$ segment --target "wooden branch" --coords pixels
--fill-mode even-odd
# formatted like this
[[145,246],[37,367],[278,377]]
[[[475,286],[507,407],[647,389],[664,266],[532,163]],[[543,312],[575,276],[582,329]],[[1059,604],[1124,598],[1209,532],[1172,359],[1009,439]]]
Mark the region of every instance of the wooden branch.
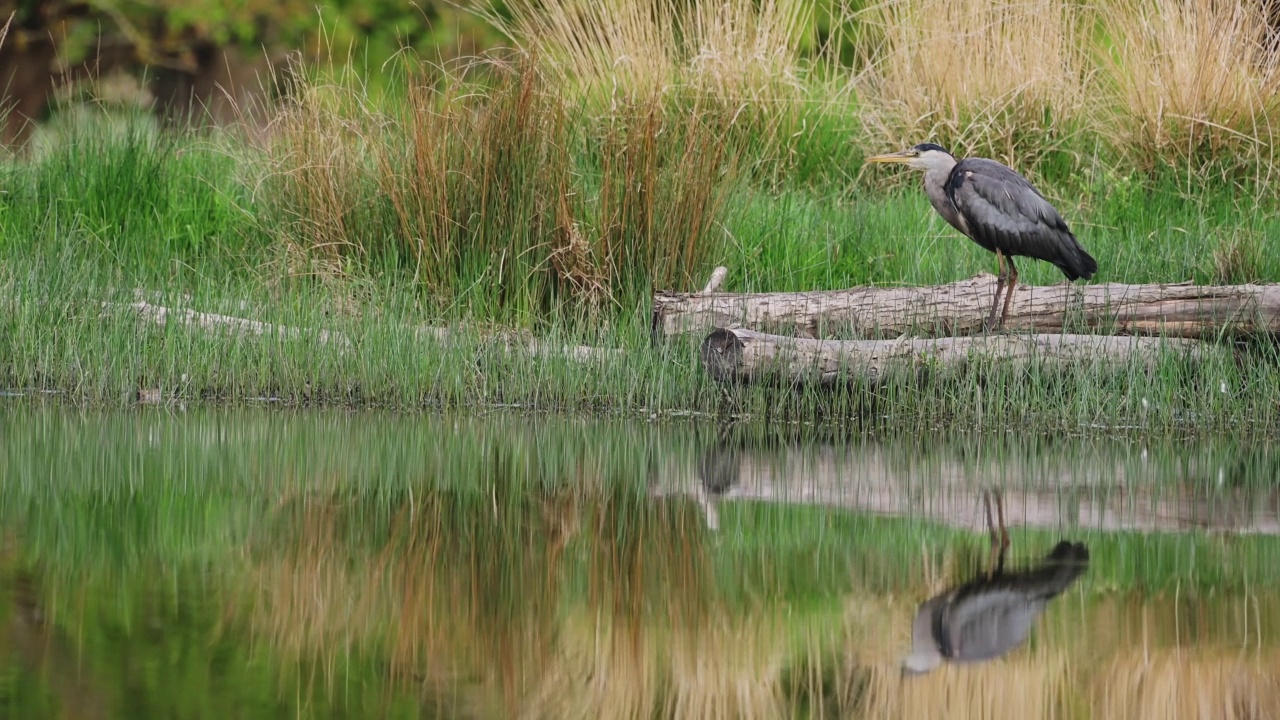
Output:
[[[162,326],[172,321],[178,324],[206,330],[224,330],[253,335],[274,335],[282,339],[299,337],[308,332],[301,329],[231,316],[199,312],[189,309],[174,309],[140,300],[124,306],[135,311],[140,319]],[[316,332],[318,341],[322,344],[333,342],[345,349],[351,345],[350,340],[342,333],[321,330]],[[103,303],[107,306],[120,306],[120,304]]]
[[[130,303],[102,303],[107,308],[132,310],[141,319],[164,327],[170,322],[207,331],[228,331],[239,334],[276,336],[281,339],[297,338],[315,332],[319,344],[337,344],[340,353],[348,351],[353,344],[349,337],[338,331],[305,329],[273,324],[234,316],[202,312],[184,308],[175,309],[141,300]],[[618,349],[556,344],[530,337],[514,337],[509,333],[487,335],[486,340],[499,340],[505,352],[523,352],[535,357],[553,357],[560,356],[579,362],[591,362],[623,357],[623,350]],[[447,328],[431,327],[408,328],[415,340],[424,341],[447,342],[456,338],[456,332]]]
[[701,292],[703,294],[710,294],[718,291],[728,273],[728,269],[723,266],[717,266],[713,271],[707,283]]
[[819,340],[764,334],[748,330],[720,328],[707,335],[700,347],[702,365],[715,381],[727,383],[750,383],[777,379],[788,383],[830,385],[843,378],[862,375],[874,380],[891,367],[915,367],[926,363],[935,368],[955,368],[981,358],[1006,363],[1025,362],[1031,360],[1124,362],[1135,358],[1151,363],[1160,347],[1199,354],[1200,343],[1189,339],[1088,335],[1029,335],[999,334],[967,337],[928,339],[902,337],[895,340]]
[[[835,291],[780,293],[657,293],[653,305],[653,330],[656,337],[707,331],[720,327],[740,327],[756,331],[815,338],[838,333],[867,338],[893,338],[905,333],[948,336],[980,334],[995,291],[996,277],[984,272],[970,279],[934,287],[861,287]],[[1016,286],[1005,330],[1054,333],[1089,327],[1116,334],[1151,335],[1209,339],[1222,335],[1280,332],[1280,285],[1197,286],[1190,283],[1143,285],[1113,283],[1092,285],[1062,283],[1050,286]]]

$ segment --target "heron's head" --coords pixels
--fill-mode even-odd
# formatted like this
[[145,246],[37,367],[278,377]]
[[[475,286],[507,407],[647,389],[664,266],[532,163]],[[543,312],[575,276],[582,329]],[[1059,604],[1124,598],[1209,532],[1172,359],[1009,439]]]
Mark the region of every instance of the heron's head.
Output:
[[883,163],[904,164],[911,168],[920,170],[949,169],[955,165],[956,160],[949,152],[939,145],[932,143],[923,143],[898,152],[872,156],[866,159],[865,163]]
[[931,598],[920,605],[912,622],[911,651],[903,661],[901,671],[902,677],[921,675],[936,669],[944,660],[934,633],[934,621],[938,612],[948,600],[949,594],[942,594]]

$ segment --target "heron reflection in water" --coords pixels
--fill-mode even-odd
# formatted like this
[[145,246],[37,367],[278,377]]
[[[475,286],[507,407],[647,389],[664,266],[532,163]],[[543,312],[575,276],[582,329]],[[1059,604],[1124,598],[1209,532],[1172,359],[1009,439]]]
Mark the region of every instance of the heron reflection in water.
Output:
[[919,606],[912,628],[912,650],[901,666],[903,675],[919,675],[933,670],[944,662],[969,663],[991,660],[1007,654],[1026,640],[1032,625],[1052,599],[1063,592],[1088,568],[1088,551],[1084,544],[1062,541],[1035,568],[1005,573],[1004,560],[1009,541],[1004,525],[1002,501],[996,496],[1000,517],[999,534],[992,523],[989,493],[984,493],[987,521],[991,534],[992,556],[997,558],[994,569],[929,599]]

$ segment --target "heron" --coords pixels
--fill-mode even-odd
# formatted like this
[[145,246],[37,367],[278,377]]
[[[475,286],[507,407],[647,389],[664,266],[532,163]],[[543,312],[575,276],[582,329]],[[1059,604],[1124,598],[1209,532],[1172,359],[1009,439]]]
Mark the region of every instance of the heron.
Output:
[[[1000,538],[992,528],[993,553],[998,548],[998,561],[992,572],[981,574],[967,582],[928,599],[919,606],[912,626],[912,650],[902,664],[902,676],[914,676],[930,672],[945,662],[965,664],[991,660],[1007,654],[1025,641],[1033,624],[1051,600],[1063,592],[1087,569],[1089,557],[1085,544],[1062,540],[1035,568],[1005,573],[1004,557],[1009,543],[1002,527]],[[983,496],[988,505],[987,517],[990,525],[989,497]]]
[[[932,206],[951,226],[997,257],[998,271],[996,292],[984,326],[987,332],[1004,325],[1018,274],[1013,256],[1023,256],[1046,261],[1058,267],[1069,281],[1092,278],[1098,265],[1076,238],[1060,214],[1029,181],[1012,169],[996,161],[983,158],[966,158],[958,161],[950,152],[935,143],[923,143],[902,151],[868,157],[865,163],[893,163],[924,171],[924,188]],[[996,324],[996,314],[1003,291],[1004,297],[1003,309]]]

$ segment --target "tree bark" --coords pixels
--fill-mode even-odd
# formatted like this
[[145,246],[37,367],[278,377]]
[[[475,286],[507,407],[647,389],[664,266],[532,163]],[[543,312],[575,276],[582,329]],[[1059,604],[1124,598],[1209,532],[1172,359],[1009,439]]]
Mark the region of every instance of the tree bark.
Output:
[[956,369],[971,361],[986,360],[1007,363],[1027,362],[1033,358],[1045,361],[1125,362],[1136,358],[1151,363],[1161,347],[1197,355],[1202,351],[1198,341],[1185,339],[1091,335],[1025,335],[1003,334],[938,339],[902,338],[895,340],[818,340],[765,334],[743,329],[715,329],[700,345],[702,365],[714,380],[724,383],[753,383],[775,381],[796,384],[828,386],[858,376],[874,381],[890,369],[926,367],[937,369]]
[[[726,293],[656,293],[652,316],[654,335],[660,337],[730,327],[809,338],[828,337],[837,334],[866,338],[891,338],[906,334],[953,336],[979,334],[995,293],[996,277],[983,272],[971,279],[933,287],[859,287],[835,291],[736,294]],[[1201,339],[1280,331],[1280,285],[1197,286],[1189,283],[1140,285],[1114,283],[1091,285],[1061,283],[1053,286],[1016,286],[1004,329],[1048,333],[1091,330],[1112,334],[1155,335]]]

